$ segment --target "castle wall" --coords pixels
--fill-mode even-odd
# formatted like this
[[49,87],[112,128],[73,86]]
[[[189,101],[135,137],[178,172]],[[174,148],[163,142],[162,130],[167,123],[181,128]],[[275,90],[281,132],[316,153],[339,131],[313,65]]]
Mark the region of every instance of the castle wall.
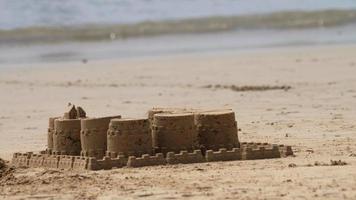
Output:
[[154,155],[144,154],[140,156],[119,156],[112,158],[106,156],[100,159],[93,157],[88,157],[61,155],[35,154],[31,152],[25,153],[16,153],[13,155],[12,164],[18,167],[39,167],[76,170],[99,170],[126,167],[137,167],[172,164],[182,164],[206,162],[226,161],[243,160],[270,159],[283,157],[293,155],[293,152],[291,146],[278,145],[263,143],[243,143],[242,148],[233,148],[230,150],[223,148],[216,151],[212,150],[207,150],[204,156],[200,150],[196,150],[192,152],[182,151],[178,153],[168,152],[165,158],[162,152]]
[[203,153],[199,150],[195,150],[191,153],[190,153],[186,151],[181,151],[180,153],[176,154],[173,152],[168,152],[166,156],[167,163],[170,164],[180,164],[199,163],[204,162],[206,161],[202,154]]
[[140,157],[130,156],[128,160],[127,165],[129,167],[137,167],[150,166],[161,165],[165,165],[166,163],[166,161],[162,153],[159,153],[151,157],[149,154],[145,154]]
[[58,168],[60,159],[60,156],[58,155],[49,155],[46,157],[45,158],[43,162],[43,167],[48,168]]
[[75,159],[75,156],[61,155],[59,158],[58,164],[58,168],[61,169],[72,169],[73,167],[73,163]]
[[88,168],[88,165],[89,157],[86,157],[74,156],[73,166],[73,170],[84,170]]
[[241,155],[242,153],[240,149],[238,148],[234,148],[231,150],[227,150],[226,148],[222,148],[217,151],[210,150],[206,151],[205,157],[207,162],[222,161],[226,161],[241,160]]
[[29,160],[31,157],[33,153],[31,152],[27,152],[29,153],[14,153],[13,156],[12,160],[12,164],[17,167],[25,167],[29,166]]

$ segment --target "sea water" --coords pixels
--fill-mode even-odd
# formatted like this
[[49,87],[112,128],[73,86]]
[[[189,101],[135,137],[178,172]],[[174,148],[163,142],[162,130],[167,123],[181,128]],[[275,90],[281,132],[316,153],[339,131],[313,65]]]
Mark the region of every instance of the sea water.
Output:
[[25,28],[37,26],[76,26],[86,24],[120,24],[135,23],[145,21],[158,21],[170,19],[183,19],[199,17],[244,15],[270,13],[274,12],[283,11],[302,10],[307,11],[331,9],[349,9],[356,8],[356,1],[352,0],[0,0],[0,29],[6,29]]
[[356,1],[352,0],[217,0],[72,0],[0,0],[0,66],[10,63],[29,62],[56,62],[114,58],[120,58],[140,56],[151,56],[182,53],[195,53],[231,50],[241,50],[279,46],[331,44],[340,43],[356,43]]

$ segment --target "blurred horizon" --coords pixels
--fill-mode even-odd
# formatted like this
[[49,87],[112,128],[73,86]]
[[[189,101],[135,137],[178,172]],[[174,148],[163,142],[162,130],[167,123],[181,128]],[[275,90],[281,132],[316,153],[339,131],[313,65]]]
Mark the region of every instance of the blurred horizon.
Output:
[[356,2],[352,0],[340,0],[336,1],[330,0],[265,0],[262,4],[260,0],[222,0],[218,1],[210,0],[172,0],[168,1],[156,0],[137,0],[133,1],[127,0],[107,0],[101,1],[97,0],[77,1],[73,0],[57,1],[17,0],[0,0],[0,7],[2,10],[0,13],[0,30],[7,30],[23,28],[38,27],[78,26],[98,24],[103,25],[131,24],[149,21],[151,22],[171,20],[178,20],[219,16],[225,16],[264,15],[279,12],[311,11],[334,10],[351,10],[356,9]]
[[145,56],[182,53],[205,52],[227,50],[238,50],[282,46],[352,43],[356,43],[356,1],[348,0],[333,1],[329,0],[267,0],[262,2],[258,0],[223,0],[219,1],[209,0],[172,0],[168,1],[154,0],[107,0],[101,1],[97,0],[79,1],[70,0],[60,1],[14,0],[0,0],[0,48],[3,52],[0,56],[0,63],[66,61],[84,59],[117,58],[137,56]]

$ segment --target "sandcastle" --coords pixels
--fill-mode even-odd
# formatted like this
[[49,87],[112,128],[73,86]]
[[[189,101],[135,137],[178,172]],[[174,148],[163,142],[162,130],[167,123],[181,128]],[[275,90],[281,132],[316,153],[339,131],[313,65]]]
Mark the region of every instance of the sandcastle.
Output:
[[183,164],[209,162],[241,160],[268,159],[285,157],[293,154],[292,148],[288,146],[264,143],[247,143],[239,141],[237,124],[234,112],[230,109],[206,110],[175,108],[154,108],[148,111],[147,119],[141,119],[123,118],[119,115],[97,118],[86,117],[86,112],[80,107],[70,106],[62,117],[50,117],[47,138],[47,149],[38,153],[29,152],[25,153],[14,153],[12,161],[14,166],[52,168],[76,170],[95,170],[128,167],[137,167],[174,164]]

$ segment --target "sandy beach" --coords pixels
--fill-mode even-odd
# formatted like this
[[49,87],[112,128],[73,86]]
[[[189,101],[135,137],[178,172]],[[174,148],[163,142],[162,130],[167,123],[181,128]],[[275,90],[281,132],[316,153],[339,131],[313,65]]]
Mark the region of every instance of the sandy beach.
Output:
[[[146,117],[146,111],[155,106],[211,108],[231,108],[235,111],[240,130],[239,137],[242,142],[265,142],[292,145],[296,156],[280,159],[225,162],[137,168],[133,169],[126,168],[107,171],[87,172],[74,172],[62,170],[28,169],[16,169],[9,178],[0,180],[0,199],[21,199],[25,198],[42,199],[196,199],[356,199],[356,45],[326,45],[320,46],[275,48],[250,51],[230,51],[122,59],[110,59],[83,62],[4,65],[0,67],[0,157],[10,161],[13,152],[39,151],[45,149],[48,118],[60,115],[69,102],[82,106],[87,112],[88,116],[95,117],[118,114],[128,117]],[[341,160],[348,165],[331,165],[330,160]]]

